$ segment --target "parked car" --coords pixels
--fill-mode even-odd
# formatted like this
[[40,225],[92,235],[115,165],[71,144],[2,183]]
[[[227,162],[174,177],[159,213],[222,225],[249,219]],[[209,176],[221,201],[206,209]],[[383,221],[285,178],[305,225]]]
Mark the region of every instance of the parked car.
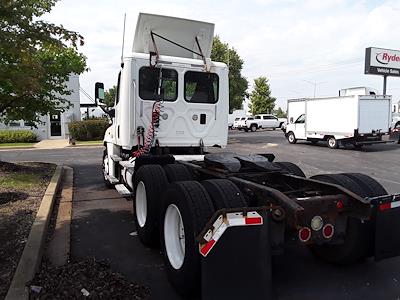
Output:
[[400,113],[392,113],[392,128],[395,128],[399,123],[400,125]]
[[287,120],[287,118],[278,118],[279,124],[279,128],[283,129],[281,128],[284,126],[286,126]]
[[259,125],[253,116],[249,116],[240,119],[238,127],[239,130],[243,130],[247,132],[247,131],[252,130],[250,131],[255,132],[259,127]]
[[286,132],[287,124],[287,122],[284,122],[280,127],[283,132]]
[[397,141],[398,144],[400,144],[400,122],[398,122],[392,129],[390,137],[391,140]]
[[239,125],[239,123],[241,119],[242,118],[237,117],[237,119],[236,117],[233,123],[233,127],[231,128],[236,129],[237,129]]
[[279,128],[281,124],[277,117],[273,116],[275,115],[267,114],[259,114],[254,117],[255,120],[258,125],[258,128],[271,128],[274,130],[277,128]]

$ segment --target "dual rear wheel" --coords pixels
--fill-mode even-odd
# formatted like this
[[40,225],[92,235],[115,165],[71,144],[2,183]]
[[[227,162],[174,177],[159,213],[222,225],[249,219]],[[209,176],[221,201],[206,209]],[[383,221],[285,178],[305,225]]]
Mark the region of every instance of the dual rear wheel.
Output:
[[174,164],[162,167],[158,165],[149,165],[143,166],[139,169],[135,178],[135,199],[134,204],[135,222],[139,238],[146,246],[154,246],[160,243],[169,280],[174,287],[183,295],[188,295],[198,291],[200,279],[200,255],[196,238],[216,211],[223,208],[246,207],[246,202],[240,190],[231,181],[223,179],[206,180],[202,182],[194,181],[191,173],[184,165]]
[[[318,257],[328,262],[336,264],[349,264],[361,261],[373,255],[374,237],[373,233],[375,225],[373,220],[366,220],[362,221],[358,218],[348,217],[346,233],[342,244],[335,244],[313,245],[310,247],[313,253]],[[364,174],[356,173],[344,173],[342,174],[335,174],[317,175],[310,178],[313,179],[338,185],[362,197],[372,197],[386,195],[386,190],[374,179]]]

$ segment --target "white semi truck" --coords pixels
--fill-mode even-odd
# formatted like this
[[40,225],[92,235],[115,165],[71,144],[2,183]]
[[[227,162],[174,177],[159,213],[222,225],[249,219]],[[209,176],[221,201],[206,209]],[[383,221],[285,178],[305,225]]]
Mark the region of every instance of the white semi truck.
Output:
[[[318,257],[329,262],[344,264],[372,256],[379,259],[400,255],[400,235],[392,228],[400,226],[400,195],[389,195],[379,183],[366,175],[355,173],[320,175],[307,179],[299,167],[289,162],[274,162],[274,154],[240,155],[229,153],[206,153],[207,147],[225,147],[227,143],[227,126],[229,93],[227,65],[210,61],[214,25],[209,23],[140,13],[138,20],[132,53],[124,57],[118,77],[117,93],[114,108],[108,111],[113,123],[106,132],[104,140],[103,175],[107,187],[114,187],[124,196],[133,202],[134,220],[139,239],[147,247],[161,246],[168,278],[178,293],[186,296],[197,292],[201,286],[202,299],[270,299],[271,287],[271,256],[282,253],[285,242],[295,240],[307,247]],[[101,104],[104,100],[104,84],[96,83],[96,98]]]
[[286,136],[290,144],[294,144],[299,140],[306,140],[316,144],[319,141],[325,141],[330,148],[338,148],[339,144],[346,145],[350,144],[359,147],[372,144],[389,142],[388,138],[390,133],[391,123],[391,96],[379,96],[374,93],[369,95],[359,95],[356,93],[366,91],[359,88],[356,90],[348,89],[342,90],[339,97],[320,98],[298,99],[288,100],[287,108],[288,112],[288,124],[286,130]]

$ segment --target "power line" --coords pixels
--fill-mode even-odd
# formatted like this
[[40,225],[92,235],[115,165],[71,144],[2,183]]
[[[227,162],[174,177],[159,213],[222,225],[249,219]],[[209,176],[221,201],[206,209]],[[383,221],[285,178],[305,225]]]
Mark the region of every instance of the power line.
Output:
[[96,102],[85,90],[81,87],[79,87],[80,91],[90,100],[94,103],[96,103]]

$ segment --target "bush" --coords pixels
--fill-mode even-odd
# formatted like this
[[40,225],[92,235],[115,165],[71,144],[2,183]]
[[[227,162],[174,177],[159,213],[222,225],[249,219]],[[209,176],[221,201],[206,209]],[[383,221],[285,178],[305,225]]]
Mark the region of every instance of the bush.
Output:
[[69,130],[71,138],[82,141],[89,140],[102,140],[104,136],[106,130],[109,126],[109,123],[107,119],[88,119],[90,120],[77,121],[69,123]]
[[21,143],[36,142],[37,138],[36,134],[31,131],[27,130],[0,130],[0,143]]

